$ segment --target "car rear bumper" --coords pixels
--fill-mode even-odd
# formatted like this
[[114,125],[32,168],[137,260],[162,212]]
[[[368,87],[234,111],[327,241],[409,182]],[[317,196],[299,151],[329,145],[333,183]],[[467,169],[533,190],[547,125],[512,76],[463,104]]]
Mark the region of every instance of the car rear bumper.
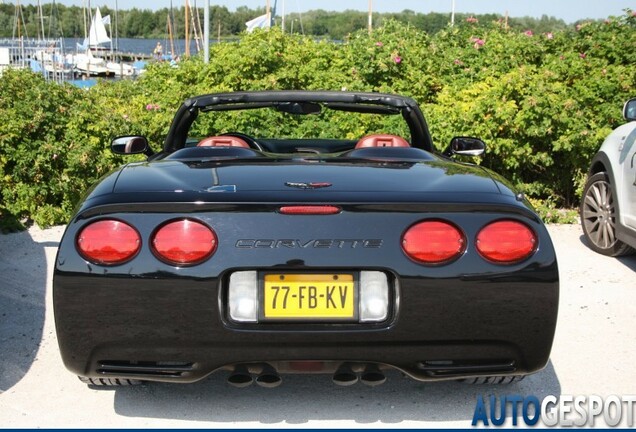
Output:
[[221,368],[244,363],[268,363],[281,366],[291,361],[327,361],[334,365],[344,362],[365,364],[372,363],[394,367],[419,380],[435,380],[484,375],[523,375],[541,370],[548,361],[556,323],[558,300],[558,275],[556,261],[546,265],[528,264],[524,269],[509,273],[439,279],[400,276],[393,285],[392,307],[389,320],[378,324],[237,324],[228,320],[226,301],[227,284],[224,277],[175,279],[172,275],[151,274],[128,278],[108,275],[85,275],[56,271],[54,278],[54,303],[58,338],[64,363],[75,374],[90,377],[118,377],[147,380],[193,382]]

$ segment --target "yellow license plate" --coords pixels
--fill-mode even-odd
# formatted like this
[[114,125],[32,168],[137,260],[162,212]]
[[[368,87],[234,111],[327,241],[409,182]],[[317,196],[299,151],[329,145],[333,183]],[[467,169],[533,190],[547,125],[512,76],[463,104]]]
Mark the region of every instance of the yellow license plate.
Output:
[[356,318],[356,312],[355,303],[356,299],[354,278],[352,274],[264,274],[263,313],[265,319],[297,319],[352,320]]

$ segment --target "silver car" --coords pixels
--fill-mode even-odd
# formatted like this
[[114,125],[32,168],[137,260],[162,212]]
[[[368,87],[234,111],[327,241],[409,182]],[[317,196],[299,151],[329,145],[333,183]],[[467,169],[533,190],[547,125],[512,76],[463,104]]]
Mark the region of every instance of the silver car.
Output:
[[623,109],[623,116],[628,122],[610,133],[593,159],[581,201],[580,214],[583,231],[590,247],[596,252],[610,256],[619,256],[634,253],[636,246],[636,97],[626,102]]

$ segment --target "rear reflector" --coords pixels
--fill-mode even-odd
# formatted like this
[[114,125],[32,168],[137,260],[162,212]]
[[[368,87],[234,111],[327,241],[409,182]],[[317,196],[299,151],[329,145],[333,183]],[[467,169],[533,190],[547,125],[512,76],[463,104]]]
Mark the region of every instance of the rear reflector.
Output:
[[181,266],[194,265],[204,261],[214,254],[217,246],[217,239],[216,235],[212,229],[202,223],[192,220],[185,219],[170,222],[160,227],[152,237],[152,251],[161,260],[170,264]]
[[520,222],[509,220],[501,220],[490,224],[481,229],[478,234],[476,240],[476,247],[481,256],[490,261],[500,264],[512,264],[526,259],[536,251],[537,243],[537,239],[535,233],[527,226]]
[[228,298],[229,314],[231,319],[238,322],[257,322],[258,318],[258,283],[256,271],[239,271],[231,274],[229,283]]
[[132,258],[137,254],[141,247],[141,238],[137,231],[129,225],[121,221],[115,220],[101,220],[88,225],[81,230],[76,240],[76,246],[78,251],[83,258],[93,263],[103,265],[115,265],[124,263]]
[[359,306],[360,322],[378,322],[386,320],[388,316],[389,300],[389,289],[387,277],[385,273],[377,271],[360,271],[360,293]]
[[341,208],[334,206],[330,206],[326,205],[320,206],[310,205],[308,206],[305,205],[301,206],[284,206],[279,208],[279,212],[283,214],[290,215],[328,215],[337,214],[341,212]]
[[408,257],[420,263],[432,265],[437,265],[449,262],[459,257],[465,251],[465,238],[462,232],[452,224],[448,222],[437,220],[431,220],[418,223],[410,227],[404,234],[402,240],[402,248]]

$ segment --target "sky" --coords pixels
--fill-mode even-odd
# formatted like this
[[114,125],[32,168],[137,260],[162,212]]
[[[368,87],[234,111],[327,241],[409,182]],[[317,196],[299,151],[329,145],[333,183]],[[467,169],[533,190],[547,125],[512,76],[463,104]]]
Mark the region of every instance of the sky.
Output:
[[[596,19],[622,15],[625,8],[636,10],[636,0],[455,0],[455,9],[457,13],[495,13],[503,15],[507,12],[512,17],[530,16],[540,18],[543,14],[562,19],[568,24],[581,19],[590,18]],[[340,11],[347,9],[368,10],[368,0],[278,0],[277,15],[281,14],[284,2],[286,14],[301,12],[313,9]],[[372,0],[373,10],[381,12],[397,12],[407,9],[422,13],[435,12],[450,13],[452,0]],[[170,6],[170,0],[119,0],[119,7],[127,9],[134,7],[142,9],[157,9]],[[210,0],[210,5],[222,5],[233,11],[240,6],[247,6],[251,8],[264,7],[267,0]],[[115,0],[91,0],[91,5],[115,7]],[[58,3],[81,6],[84,0],[56,0]],[[204,5],[205,0],[188,0],[192,6],[196,2],[199,7]],[[186,0],[172,0],[174,6],[182,6]],[[35,0],[21,0],[21,4],[37,2]],[[15,0],[0,0],[0,2],[13,4]],[[40,0],[47,4],[53,0]],[[272,6],[275,0],[270,0]]]

